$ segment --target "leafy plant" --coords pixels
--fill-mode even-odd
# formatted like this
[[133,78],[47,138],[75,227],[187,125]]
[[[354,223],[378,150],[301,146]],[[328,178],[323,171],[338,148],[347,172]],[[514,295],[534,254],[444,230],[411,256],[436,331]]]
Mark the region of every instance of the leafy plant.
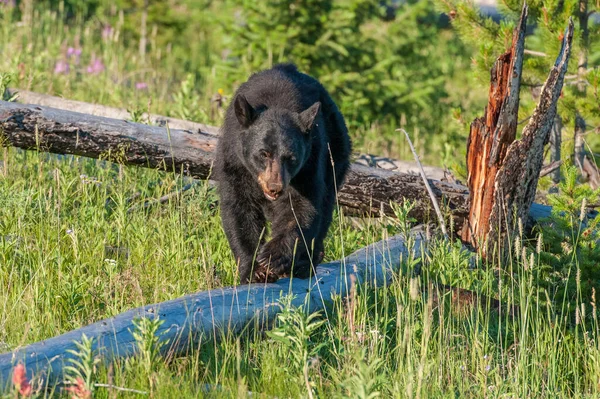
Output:
[[282,312],[277,315],[277,327],[268,333],[269,337],[282,344],[286,355],[291,361],[292,369],[301,371],[310,397],[312,397],[312,385],[309,377],[310,359],[317,358],[320,350],[326,344],[313,341],[315,335],[319,329],[327,320],[318,318],[322,317],[319,312],[307,314],[303,307],[292,307],[291,302],[292,298],[288,296],[280,300],[282,308]]
[[78,350],[67,350],[73,357],[68,359],[69,365],[64,368],[67,381],[70,385],[67,389],[73,393],[75,398],[82,399],[88,399],[92,397],[94,392],[97,369],[100,359],[94,356],[93,343],[94,345],[94,338],[88,338],[84,333],[81,338],[81,342],[74,342]]
[[551,298],[559,302],[564,301],[572,308],[582,301],[588,301],[592,296],[592,290],[600,291],[600,246],[598,245],[600,237],[600,216],[588,217],[587,205],[596,203],[600,197],[600,189],[592,190],[590,186],[579,182],[578,169],[571,165],[566,165],[563,169],[564,180],[559,184],[559,194],[548,195],[548,202],[553,206],[552,215],[546,222],[541,231],[543,235],[543,246],[541,250],[541,263],[539,267],[539,284],[550,291]]
[[166,345],[166,342],[160,340],[160,336],[156,334],[164,321],[158,318],[152,318],[142,317],[134,320],[133,322],[135,329],[132,334],[135,340],[138,350],[138,358],[147,376],[150,376],[157,366],[160,358],[161,348]]
[[7,101],[11,102],[16,100],[17,96],[17,93],[10,95],[7,90],[13,78],[12,74],[6,73],[0,73],[0,97],[3,101]]

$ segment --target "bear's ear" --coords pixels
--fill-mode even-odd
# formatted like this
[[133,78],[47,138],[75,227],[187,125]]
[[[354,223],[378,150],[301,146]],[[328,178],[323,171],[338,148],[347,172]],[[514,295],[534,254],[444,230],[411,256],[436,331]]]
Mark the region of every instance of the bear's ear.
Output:
[[256,118],[257,113],[254,109],[249,103],[244,95],[238,94],[235,99],[234,106],[235,114],[237,118],[239,123],[244,127],[249,127],[253,123]]
[[315,121],[320,109],[321,103],[316,101],[313,105],[301,113],[299,115],[300,122],[303,129],[306,134],[311,130],[314,125]]

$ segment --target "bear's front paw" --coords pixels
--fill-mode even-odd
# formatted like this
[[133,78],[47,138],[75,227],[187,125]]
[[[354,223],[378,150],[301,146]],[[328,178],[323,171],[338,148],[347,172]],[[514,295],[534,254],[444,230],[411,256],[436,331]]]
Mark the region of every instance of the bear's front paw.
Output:
[[262,247],[257,257],[258,266],[255,273],[257,280],[261,281],[272,282],[289,273],[291,266],[292,257],[287,252],[284,245],[280,242],[275,240],[271,240]]

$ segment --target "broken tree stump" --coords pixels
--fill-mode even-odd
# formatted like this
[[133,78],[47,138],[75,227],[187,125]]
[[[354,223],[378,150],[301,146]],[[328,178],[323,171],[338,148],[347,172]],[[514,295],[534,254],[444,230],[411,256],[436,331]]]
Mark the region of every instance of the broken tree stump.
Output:
[[508,146],[515,140],[519,105],[519,93],[523,59],[524,43],[527,15],[527,7],[525,6],[518,24],[515,29],[511,48],[497,59],[491,71],[489,99],[485,111],[485,116],[476,119],[472,122],[467,145],[468,186],[470,191],[470,206],[468,223],[464,225],[462,238],[476,248],[480,247],[480,241],[486,238],[491,226],[489,217],[493,207],[496,175],[504,160]]
[[556,109],[569,59],[573,34],[573,22],[569,22],[559,55],[542,89],[539,102],[532,116],[523,131],[521,139],[515,141],[519,100],[519,90],[522,68],[527,6],[524,5],[519,22],[514,32],[512,46],[506,53],[500,56],[492,68],[489,100],[484,117],[477,119],[472,123],[468,142],[467,160],[470,206],[468,220],[463,227],[462,238],[479,250],[484,257],[489,258],[502,252],[506,239],[514,233],[520,219],[524,224],[535,196],[538,181],[543,162],[544,147],[548,142],[556,113]]

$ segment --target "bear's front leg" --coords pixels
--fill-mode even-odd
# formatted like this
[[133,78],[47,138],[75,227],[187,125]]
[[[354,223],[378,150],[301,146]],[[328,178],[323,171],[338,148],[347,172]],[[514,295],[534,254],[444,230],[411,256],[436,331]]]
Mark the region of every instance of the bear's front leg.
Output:
[[301,278],[307,278],[311,273],[311,267],[317,265],[323,258],[323,242],[319,238],[321,219],[316,202],[296,194],[288,193],[287,197],[280,198],[274,208],[274,217],[272,223],[272,239],[262,246],[257,257],[259,276],[265,276],[266,281],[274,281],[281,277],[291,275]]
[[254,261],[260,245],[263,241],[264,230],[266,222],[263,212],[259,205],[243,195],[239,189],[235,189],[233,185],[223,180],[220,184],[221,197],[220,206],[223,227],[238,266],[241,284],[252,282],[253,271],[258,265]]

